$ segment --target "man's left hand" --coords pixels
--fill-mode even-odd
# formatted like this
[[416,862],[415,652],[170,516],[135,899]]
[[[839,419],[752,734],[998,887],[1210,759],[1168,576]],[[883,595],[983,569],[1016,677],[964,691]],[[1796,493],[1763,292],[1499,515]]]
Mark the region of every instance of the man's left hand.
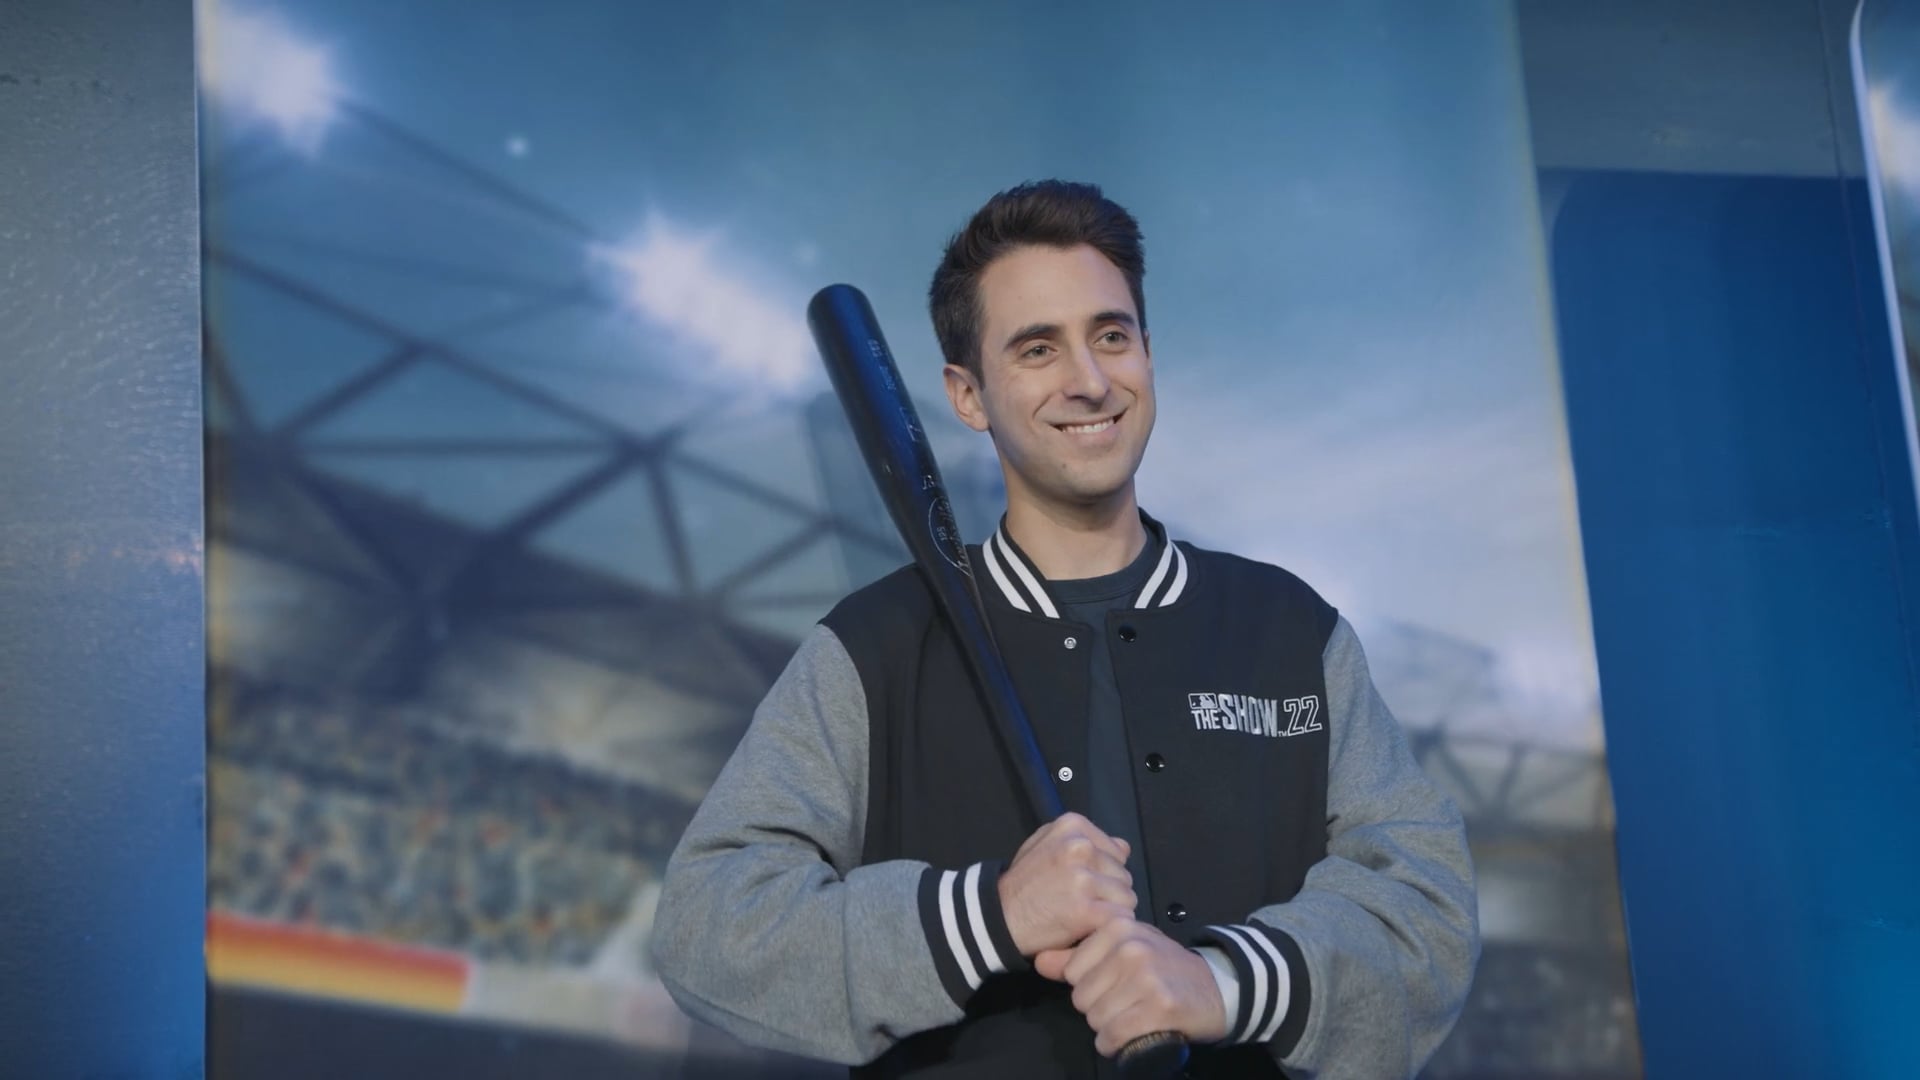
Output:
[[1130,918],[1115,918],[1071,949],[1046,950],[1035,956],[1035,968],[1042,976],[1073,985],[1072,1002],[1096,1033],[1096,1051],[1111,1058],[1135,1037],[1162,1031],[1178,1031],[1194,1042],[1213,1042],[1226,1036],[1228,1019],[1212,970],[1202,956],[1170,939],[1153,926]]

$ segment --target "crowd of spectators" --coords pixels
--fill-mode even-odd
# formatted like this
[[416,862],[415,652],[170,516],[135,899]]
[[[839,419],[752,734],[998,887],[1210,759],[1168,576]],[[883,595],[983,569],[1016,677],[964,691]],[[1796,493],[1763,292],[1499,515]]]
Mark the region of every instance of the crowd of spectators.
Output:
[[588,962],[628,913],[638,888],[656,878],[692,809],[619,778],[574,767],[561,760],[518,753],[411,709],[321,701],[251,690],[217,711],[211,735],[209,888],[212,905],[243,914],[465,952],[483,960],[572,965]]

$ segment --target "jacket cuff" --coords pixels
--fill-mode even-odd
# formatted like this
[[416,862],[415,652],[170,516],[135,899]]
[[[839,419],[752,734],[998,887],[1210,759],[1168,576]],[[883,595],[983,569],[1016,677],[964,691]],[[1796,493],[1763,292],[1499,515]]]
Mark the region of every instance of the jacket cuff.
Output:
[[1198,942],[1218,947],[1232,965],[1238,985],[1238,1003],[1230,1018],[1226,1043],[1267,1043],[1280,1058],[1292,1052],[1303,1033],[1310,1008],[1310,987],[1305,959],[1297,943],[1286,932],[1255,923],[1208,927]]
[[923,872],[918,892],[921,919],[942,983],[953,1000],[962,1007],[991,974],[1030,970],[1032,964],[1020,955],[1007,926],[997,886],[1004,862],[981,862],[960,871],[929,868]]

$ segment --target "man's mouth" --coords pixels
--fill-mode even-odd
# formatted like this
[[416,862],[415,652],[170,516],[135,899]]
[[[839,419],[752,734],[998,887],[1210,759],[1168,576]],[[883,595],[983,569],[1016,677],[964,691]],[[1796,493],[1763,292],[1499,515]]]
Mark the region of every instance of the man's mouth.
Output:
[[1071,435],[1086,435],[1097,434],[1115,425],[1124,413],[1105,419],[1077,424],[1054,424],[1058,430]]

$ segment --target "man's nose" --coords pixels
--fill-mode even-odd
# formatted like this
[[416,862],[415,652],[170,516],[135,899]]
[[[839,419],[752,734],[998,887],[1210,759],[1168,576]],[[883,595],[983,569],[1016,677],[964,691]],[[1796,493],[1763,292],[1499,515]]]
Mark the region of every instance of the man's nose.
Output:
[[1072,365],[1069,384],[1066,389],[1069,395],[1097,401],[1105,398],[1111,384],[1093,350],[1082,344],[1068,350]]

